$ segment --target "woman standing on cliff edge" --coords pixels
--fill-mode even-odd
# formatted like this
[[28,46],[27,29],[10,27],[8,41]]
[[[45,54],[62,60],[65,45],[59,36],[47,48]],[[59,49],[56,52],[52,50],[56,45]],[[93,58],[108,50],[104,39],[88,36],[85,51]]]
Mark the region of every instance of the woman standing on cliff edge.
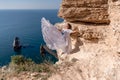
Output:
[[41,26],[42,30],[43,38],[46,43],[46,44],[49,49],[56,50],[58,54],[59,53],[65,53],[69,54],[72,50],[71,41],[70,34],[75,32],[71,30],[72,26],[68,23],[64,25],[62,30],[59,30],[54,26],[47,20],[44,18],[42,18],[41,21]]
[[68,23],[66,23],[63,27],[62,34],[63,32],[63,36],[65,40],[66,46],[65,51],[62,52],[65,53],[70,54],[70,53],[72,50],[71,39],[70,34],[73,33],[72,28],[72,26]]

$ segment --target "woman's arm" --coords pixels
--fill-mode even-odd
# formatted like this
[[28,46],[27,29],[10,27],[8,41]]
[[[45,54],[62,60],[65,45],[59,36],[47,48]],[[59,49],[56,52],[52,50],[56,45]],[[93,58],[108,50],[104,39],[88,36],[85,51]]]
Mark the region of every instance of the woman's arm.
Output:
[[70,36],[73,38],[79,37],[80,33],[77,31],[72,31],[74,32],[70,33]]

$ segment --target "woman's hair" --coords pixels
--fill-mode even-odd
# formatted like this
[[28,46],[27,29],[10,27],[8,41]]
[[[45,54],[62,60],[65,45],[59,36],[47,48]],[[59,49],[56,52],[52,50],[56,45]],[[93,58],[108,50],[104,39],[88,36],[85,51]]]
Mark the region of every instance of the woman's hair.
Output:
[[67,23],[68,27],[68,29],[72,29],[72,27],[70,23]]

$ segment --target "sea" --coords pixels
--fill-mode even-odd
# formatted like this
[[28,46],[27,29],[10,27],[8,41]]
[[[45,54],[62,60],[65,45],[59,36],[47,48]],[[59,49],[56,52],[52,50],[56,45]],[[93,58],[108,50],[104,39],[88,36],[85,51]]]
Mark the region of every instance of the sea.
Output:
[[[60,22],[64,21],[63,20],[57,16],[58,12],[58,10],[0,10],[0,66],[8,65],[9,64],[11,60],[11,56],[18,55],[22,55],[26,57],[27,58],[31,58],[34,62],[39,63],[45,62],[44,61],[40,54],[40,47],[41,45],[45,45],[45,43],[42,36],[41,27],[41,18],[44,17],[50,21],[53,24]],[[28,47],[22,48],[20,52],[15,52],[13,49],[13,45],[12,47],[13,41],[15,37],[19,37],[21,45],[29,45]],[[47,53],[46,58],[49,61],[53,62],[53,63],[57,61],[57,59],[53,56]]]

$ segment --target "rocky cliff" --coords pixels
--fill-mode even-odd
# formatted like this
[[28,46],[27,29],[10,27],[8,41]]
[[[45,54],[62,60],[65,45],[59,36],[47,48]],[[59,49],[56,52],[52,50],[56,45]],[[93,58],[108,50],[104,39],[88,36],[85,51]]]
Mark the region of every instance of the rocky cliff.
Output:
[[58,15],[62,18],[68,21],[73,22],[79,21],[82,22],[98,23],[110,23],[108,11],[108,0],[63,0],[63,1],[60,8],[59,13]]
[[56,74],[49,78],[49,80],[120,80],[120,1],[118,0],[63,0],[60,8],[58,16],[59,16],[65,20],[64,23],[67,22],[68,22],[72,25],[73,29],[78,28],[79,30],[80,36],[79,41],[77,41],[74,39],[72,39],[72,44],[73,50],[70,55],[69,53],[68,55],[64,54],[62,56],[60,55],[62,59],[58,63],[59,68],[57,70]]

